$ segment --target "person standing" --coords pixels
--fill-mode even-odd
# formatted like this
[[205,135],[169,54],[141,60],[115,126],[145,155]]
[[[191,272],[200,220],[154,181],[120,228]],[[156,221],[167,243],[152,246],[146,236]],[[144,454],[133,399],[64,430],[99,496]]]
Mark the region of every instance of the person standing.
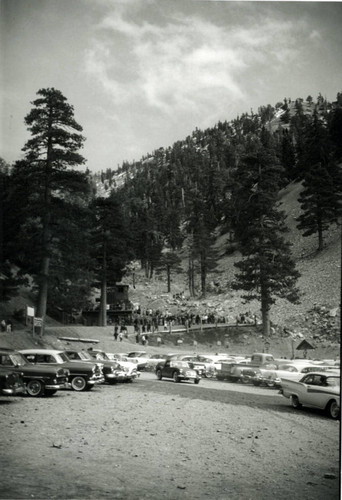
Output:
[[114,338],[116,342],[117,340],[119,331],[118,333],[118,330],[119,328],[117,324],[115,324],[114,329]]

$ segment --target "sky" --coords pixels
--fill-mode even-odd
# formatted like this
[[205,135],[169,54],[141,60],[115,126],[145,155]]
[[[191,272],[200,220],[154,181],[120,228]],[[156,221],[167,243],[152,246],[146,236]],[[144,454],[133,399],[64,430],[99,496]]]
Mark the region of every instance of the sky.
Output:
[[239,2],[206,0],[0,0],[1,113],[0,123],[1,157],[10,163],[23,157],[22,147],[30,137],[24,122],[39,89],[53,87],[61,91],[74,108],[76,121],[82,126],[86,140],[82,153],[87,161],[86,166],[93,172],[121,167],[124,161],[137,161],[161,147],[168,147],[190,135],[194,130],[212,127],[219,121],[230,121],[243,113],[256,112],[261,105],[274,105],[285,97],[293,99],[310,95],[315,99],[320,93],[331,102],[342,88],[342,2]]

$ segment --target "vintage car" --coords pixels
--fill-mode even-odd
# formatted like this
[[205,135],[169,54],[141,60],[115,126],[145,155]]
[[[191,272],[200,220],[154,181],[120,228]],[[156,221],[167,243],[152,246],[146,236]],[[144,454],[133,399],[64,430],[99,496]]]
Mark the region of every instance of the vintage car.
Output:
[[176,382],[180,382],[183,380],[191,381],[192,379],[196,385],[199,383],[201,378],[198,374],[194,369],[190,368],[189,364],[185,361],[181,361],[176,359],[167,359],[167,360],[158,364],[156,368],[156,376],[160,381],[163,377],[168,378],[172,378]]
[[127,356],[126,356],[122,354],[110,353],[106,352],[106,356],[107,356],[109,360],[117,362],[120,366],[120,368],[124,370],[126,374],[126,380],[128,381],[132,381],[136,378],[140,377],[140,373],[137,369],[137,363],[133,363],[132,361],[128,360]]
[[155,372],[156,367],[158,363],[160,363],[164,361],[168,358],[168,355],[166,354],[150,354],[149,358],[146,364],[145,369],[146,371]]
[[22,394],[26,392],[25,386],[21,372],[16,372],[8,368],[4,367],[0,367],[0,395],[9,396],[14,396],[18,394]]
[[[210,361],[199,360],[198,356],[194,355],[181,355],[177,354],[169,358],[175,361],[184,361],[189,364],[190,368],[196,371],[200,377],[206,377],[211,378],[214,374],[214,369]],[[205,358],[201,357],[203,359],[207,359]]]
[[118,382],[128,381],[130,377],[128,375],[128,370],[122,368],[118,362],[114,360],[110,360],[105,352],[101,350],[97,349],[90,348],[87,353],[92,357],[93,361],[95,360],[103,365],[103,370],[106,382],[110,384],[115,384]]
[[22,376],[25,386],[27,395],[32,397],[47,396],[51,396],[56,393],[57,390],[66,388],[68,384],[69,371],[65,367],[55,366],[35,366],[28,362],[24,356],[17,351],[7,348],[0,348],[0,366],[14,371],[18,373]]
[[53,366],[67,369],[69,373],[69,382],[72,390],[77,391],[83,391],[92,389],[94,385],[100,384],[104,382],[104,378],[101,366],[95,363],[79,362],[74,362],[70,361],[64,351],[49,349],[29,349],[20,351],[27,361],[33,365],[42,366]]
[[137,369],[140,371],[144,371],[149,360],[149,355],[144,351],[134,351],[127,353],[127,358],[137,363]]
[[302,406],[307,406],[326,410],[332,419],[338,419],[340,414],[340,375],[329,372],[322,372],[316,371],[305,375],[300,381],[282,379],[282,386],[279,392],[285,397],[291,399],[293,408],[299,408]]
[[286,364],[282,364],[274,369],[274,365],[270,365],[260,369],[259,371],[253,379],[253,385],[259,385],[264,384],[270,387],[281,386],[283,377],[284,379],[299,381],[303,376],[303,375],[317,370],[324,371],[332,370],[337,372],[338,368],[334,367],[312,365],[306,362],[295,363],[289,362]]

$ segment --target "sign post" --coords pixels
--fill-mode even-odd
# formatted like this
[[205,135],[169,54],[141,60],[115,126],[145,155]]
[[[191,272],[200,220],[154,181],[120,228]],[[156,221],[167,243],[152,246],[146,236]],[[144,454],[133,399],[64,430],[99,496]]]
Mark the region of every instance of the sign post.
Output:
[[28,325],[28,318],[33,318],[31,319],[32,323],[33,332],[34,334],[34,321],[35,311],[34,307],[31,307],[27,305],[26,308],[26,313],[25,324]]
[[39,327],[40,329],[41,330],[43,326],[43,318],[34,317],[33,320],[33,333],[35,333],[35,327]]

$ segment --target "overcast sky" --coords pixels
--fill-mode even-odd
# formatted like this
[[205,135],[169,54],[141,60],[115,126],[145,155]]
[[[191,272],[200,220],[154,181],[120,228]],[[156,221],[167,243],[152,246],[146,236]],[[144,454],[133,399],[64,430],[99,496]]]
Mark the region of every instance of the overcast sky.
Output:
[[39,88],[53,87],[60,90],[75,108],[75,118],[83,127],[86,140],[83,152],[90,170],[98,171],[121,166],[123,161],[137,160],[161,146],[167,147],[191,134],[196,127],[202,129],[212,126],[219,121],[230,120],[245,112],[256,111],[260,105],[274,105],[285,97],[306,97],[310,94],[315,100],[319,92],[329,100],[334,100],[338,91],[342,91],[342,2],[244,2],[188,0],[1,0],[1,155],[8,163],[20,159],[21,149],[29,137],[23,121]]

